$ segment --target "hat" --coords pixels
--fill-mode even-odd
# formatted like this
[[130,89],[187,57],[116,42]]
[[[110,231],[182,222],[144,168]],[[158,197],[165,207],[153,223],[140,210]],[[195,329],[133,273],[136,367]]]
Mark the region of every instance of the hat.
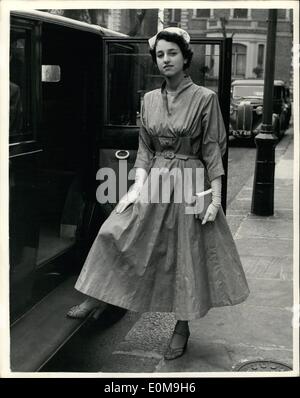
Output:
[[176,27],[168,27],[159,32],[154,36],[149,39],[148,42],[151,50],[153,49],[156,41],[157,35],[162,32],[167,32],[179,35],[180,36],[182,36],[186,43],[189,44],[190,41],[190,37],[188,33],[184,30],[180,28]]

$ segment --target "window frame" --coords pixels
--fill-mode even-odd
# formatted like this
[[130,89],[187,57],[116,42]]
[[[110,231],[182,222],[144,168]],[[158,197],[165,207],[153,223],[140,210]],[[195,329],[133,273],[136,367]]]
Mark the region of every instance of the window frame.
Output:
[[[247,20],[251,19],[251,9],[245,8],[231,8],[230,11],[230,19],[237,20]],[[237,17],[234,15],[234,11],[236,10],[246,10],[247,12],[247,16],[245,17]]]
[[41,44],[39,39],[41,27],[41,22],[39,22],[11,17],[10,31],[19,30],[23,30],[29,34],[28,44],[30,49],[26,51],[25,57],[26,71],[26,82],[29,86],[26,86],[26,101],[29,101],[26,105],[26,110],[29,115],[26,115],[25,121],[26,125],[20,134],[10,135],[9,133],[9,143],[11,146],[15,146],[26,143],[31,144],[37,141],[37,126],[41,119],[40,109],[41,93]]
[[[290,20],[289,16],[290,14],[289,10],[290,10],[289,8],[285,9],[281,9],[283,8],[279,9],[276,10],[278,10],[277,12],[277,16],[278,20],[283,21],[288,21]],[[279,14],[279,11],[283,11],[284,12],[284,16],[281,17]]]
[[[104,88],[103,93],[103,113],[102,117],[103,123],[103,130],[108,129],[110,130],[116,128],[126,130],[134,130],[138,129],[138,125],[113,125],[109,123],[108,106],[109,86],[108,77],[108,67],[109,47],[110,43],[115,43],[119,44],[124,43],[124,45],[129,44],[148,44],[148,39],[143,37],[117,37],[119,38],[109,37],[103,37],[102,53],[103,61],[103,66],[102,83]],[[193,37],[191,40],[191,44],[214,44],[220,46],[220,51],[218,90],[220,103],[222,101],[226,102],[226,98],[223,93],[226,91],[227,83],[226,76],[228,73],[228,63],[229,51],[231,54],[232,38],[223,39],[225,38],[213,38]],[[230,73],[231,71],[231,61],[230,64]],[[230,91],[230,83],[229,85],[229,93]],[[226,57],[227,62],[224,61]]]
[[[206,19],[204,20],[208,19],[213,18],[213,9],[193,9],[193,18],[198,19]],[[197,15],[199,10],[208,10],[209,12],[209,16],[205,17],[207,16],[199,16]]]
[[[258,43],[257,48],[257,65],[258,65],[264,68],[265,62],[265,51],[266,53],[265,44],[263,43]],[[261,60],[262,62],[260,63],[260,55],[262,59]],[[259,49],[262,48],[262,50]]]
[[[246,74],[247,56],[247,46],[241,43],[233,43],[232,46],[232,77],[237,78],[245,78]],[[243,75],[240,75],[236,73],[237,71],[237,55],[241,54],[239,55],[245,55],[245,70]],[[239,46],[245,48],[245,53],[242,53],[234,52],[234,46]],[[235,66],[233,68],[233,62]]]
[[122,38],[122,40],[114,38],[110,38],[113,40],[106,40],[108,38],[104,38],[107,45],[104,45],[104,50],[103,59],[105,59],[103,70],[103,74],[102,79],[104,89],[103,92],[103,118],[102,118],[104,126],[109,129],[119,128],[132,130],[138,128],[138,126],[133,124],[126,125],[118,124],[114,124],[110,123],[110,116],[109,112],[110,102],[110,95],[109,90],[110,86],[110,82],[108,78],[109,74],[109,54],[110,56],[109,48],[110,44],[109,43],[121,45],[123,44],[125,46],[129,44],[148,44],[148,41],[141,41],[139,38],[137,41],[130,38]]
[[[172,23],[179,23],[181,22],[182,10],[183,9],[177,8],[175,9],[169,9],[169,21]],[[176,11],[179,11],[180,12],[180,16],[178,22],[175,17],[176,17]]]

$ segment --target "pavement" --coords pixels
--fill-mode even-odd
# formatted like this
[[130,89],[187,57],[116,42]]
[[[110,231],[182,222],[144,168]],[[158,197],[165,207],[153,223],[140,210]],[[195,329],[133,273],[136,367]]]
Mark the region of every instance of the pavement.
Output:
[[103,365],[101,372],[141,373],[200,372],[232,372],[237,370],[239,366],[249,361],[268,360],[283,363],[291,367],[293,366],[293,198],[293,130],[289,129],[276,148],[274,215],[267,217],[257,216],[250,213],[253,187],[253,176],[248,180],[227,209],[227,218],[239,252],[251,292],[249,297],[244,303],[234,306],[211,309],[205,317],[189,322],[191,334],[187,350],[182,357],[172,361],[165,361],[163,357],[175,324],[175,320],[172,314],[160,313],[143,313]]

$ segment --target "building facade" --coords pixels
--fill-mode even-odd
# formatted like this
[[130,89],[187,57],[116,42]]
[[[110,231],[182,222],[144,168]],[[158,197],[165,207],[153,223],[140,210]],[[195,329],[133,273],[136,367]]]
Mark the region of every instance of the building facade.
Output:
[[[233,42],[232,51],[232,78],[263,78],[266,52],[267,27],[268,9],[164,9],[164,27],[171,26],[177,26],[187,30],[192,36],[213,37],[220,36],[232,37]],[[275,78],[284,80],[289,83],[291,80],[293,24],[292,9],[279,9],[278,12],[276,48]]]
[[[232,79],[243,78],[264,78],[264,73],[266,50],[268,9],[262,9],[184,9],[179,9],[110,9],[76,10],[50,10],[51,12],[92,23],[133,36],[151,36],[164,27],[177,26],[187,30],[191,36],[204,37],[217,37],[221,36],[232,37],[233,42],[232,49]],[[275,78],[289,83],[292,89],[293,72],[292,74],[293,18],[292,9],[278,9],[276,47]],[[210,73],[217,76],[218,60],[218,54],[214,53],[215,49],[207,45],[205,57],[206,61],[214,57],[214,66]]]

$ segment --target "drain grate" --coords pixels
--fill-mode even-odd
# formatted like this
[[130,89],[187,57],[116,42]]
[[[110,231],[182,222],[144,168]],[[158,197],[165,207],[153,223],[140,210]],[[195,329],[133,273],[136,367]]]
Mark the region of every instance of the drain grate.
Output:
[[257,371],[266,372],[291,371],[292,369],[291,367],[286,364],[275,361],[267,360],[257,360],[255,361],[251,361],[245,362],[236,366],[234,369],[235,371],[244,372],[253,372]]

